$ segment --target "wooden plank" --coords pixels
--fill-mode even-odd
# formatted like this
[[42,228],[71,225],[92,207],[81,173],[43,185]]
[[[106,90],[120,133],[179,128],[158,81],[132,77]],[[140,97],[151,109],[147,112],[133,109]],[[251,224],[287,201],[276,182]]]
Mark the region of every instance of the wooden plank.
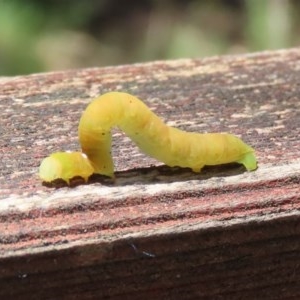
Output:
[[[0,299],[271,299],[300,299],[300,198],[299,194],[300,172],[300,104],[299,100],[300,48],[246,55],[215,57],[205,59],[166,61],[115,67],[75,70],[0,79],[1,136],[0,149]],[[228,131],[241,137],[256,149],[259,165],[258,171],[247,173],[241,166],[231,165],[205,168],[202,173],[196,174],[187,169],[170,168],[140,153],[123,133],[114,130],[113,152],[117,170],[115,183],[95,176],[88,184],[56,189],[42,186],[37,176],[37,169],[42,158],[57,150],[78,149],[77,126],[82,111],[94,96],[113,90],[126,91],[139,97],[171,125],[190,131],[207,132]]]

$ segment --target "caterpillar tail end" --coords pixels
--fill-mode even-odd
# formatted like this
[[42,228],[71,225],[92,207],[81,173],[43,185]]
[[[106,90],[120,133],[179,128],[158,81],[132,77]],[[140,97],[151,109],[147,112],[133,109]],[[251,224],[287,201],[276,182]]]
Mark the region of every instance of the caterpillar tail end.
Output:
[[39,168],[39,176],[42,181],[50,184],[54,182],[59,179],[61,179],[69,185],[72,178],[79,176],[86,182],[87,182],[90,175],[92,175],[94,170],[91,165],[87,157],[84,153],[80,152],[58,152],[52,154],[48,157],[43,160]]
[[[55,158],[51,156],[49,156],[43,160],[39,168],[39,176],[42,181],[49,183],[59,178],[61,178],[62,168],[60,162]],[[69,183],[69,179],[64,179],[67,183],[68,185]]]
[[242,159],[238,160],[237,162],[241,164],[245,167],[247,171],[253,171],[257,169],[257,162],[256,157],[254,153],[255,152],[249,152],[244,155]]

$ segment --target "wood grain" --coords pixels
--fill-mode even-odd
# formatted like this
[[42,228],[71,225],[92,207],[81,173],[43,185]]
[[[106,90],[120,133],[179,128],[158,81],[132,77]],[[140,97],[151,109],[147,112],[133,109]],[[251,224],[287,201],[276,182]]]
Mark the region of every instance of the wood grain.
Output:
[[[13,77],[0,78],[0,158],[0,299],[299,299],[300,295],[300,91],[300,48],[243,55],[155,62],[114,67],[87,69]],[[93,97],[114,90],[128,92],[138,96],[169,124],[189,131],[206,132],[226,131],[238,135],[256,149],[259,165],[258,171],[247,173],[242,167],[233,164],[206,168],[198,175],[186,169],[170,168],[140,153],[125,135],[118,130],[114,131],[113,154],[117,169],[115,182],[95,176],[85,185],[75,182],[73,187],[50,188],[42,185],[37,176],[37,170],[41,160],[54,151],[78,149],[77,127],[81,113]]]

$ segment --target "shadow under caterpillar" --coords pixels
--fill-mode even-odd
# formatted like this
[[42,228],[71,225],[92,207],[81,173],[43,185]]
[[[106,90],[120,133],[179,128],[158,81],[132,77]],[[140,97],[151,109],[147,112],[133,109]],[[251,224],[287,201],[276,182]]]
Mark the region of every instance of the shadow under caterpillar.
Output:
[[40,165],[39,176],[44,182],[51,182],[57,179],[62,179],[69,184],[72,177],[81,176],[86,182],[93,173],[114,177],[114,166],[111,154],[111,128],[117,126],[127,134],[144,153],[172,167],[175,166],[191,168],[194,172],[200,172],[202,167],[206,165],[215,165],[236,162],[242,164],[249,171],[256,170],[257,164],[254,149],[232,134],[224,133],[197,133],[184,131],[167,125],[140,100],[130,94],[119,92],[109,92],[97,98],[91,102],[83,113],[79,125],[79,136],[82,152],[57,152],[44,159]]

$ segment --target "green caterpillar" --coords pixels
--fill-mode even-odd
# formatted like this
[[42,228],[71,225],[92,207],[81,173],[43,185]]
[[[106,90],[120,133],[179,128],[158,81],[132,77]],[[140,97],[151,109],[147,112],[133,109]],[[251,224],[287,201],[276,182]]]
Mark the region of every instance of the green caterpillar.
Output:
[[163,162],[167,165],[191,168],[195,172],[199,172],[204,165],[215,165],[236,162],[242,164],[249,171],[256,170],[257,164],[254,149],[232,134],[222,133],[210,133],[202,134],[183,131],[167,125],[142,102],[137,98],[126,93],[118,92],[111,92],[98,97],[88,105],[80,120],[79,127],[79,136],[82,152],[57,152],[44,159],[40,165],[39,176],[44,182],[51,182],[59,178],[65,180],[69,185],[71,177],[80,176],[87,182],[89,176],[94,173],[114,177],[114,166],[111,154],[111,128],[117,126],[125,132],[137,145],[144,153]]

